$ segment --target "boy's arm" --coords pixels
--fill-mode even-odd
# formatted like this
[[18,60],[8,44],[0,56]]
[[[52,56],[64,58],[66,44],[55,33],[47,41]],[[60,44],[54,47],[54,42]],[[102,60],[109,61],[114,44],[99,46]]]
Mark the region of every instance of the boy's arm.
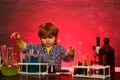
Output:
[[20,34],[17,32],[13,32],[10,37],[11,37],[11,39],[15,40],[17,43],[18,47],[22,50],[23,50],[26,44],[21,38]]

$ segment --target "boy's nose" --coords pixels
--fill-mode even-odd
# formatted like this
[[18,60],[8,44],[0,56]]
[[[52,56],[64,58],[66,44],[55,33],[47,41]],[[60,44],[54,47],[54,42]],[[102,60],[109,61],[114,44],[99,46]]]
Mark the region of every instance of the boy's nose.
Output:
[[50,39],[48,38],[46,38],[46,41],[50,41]]

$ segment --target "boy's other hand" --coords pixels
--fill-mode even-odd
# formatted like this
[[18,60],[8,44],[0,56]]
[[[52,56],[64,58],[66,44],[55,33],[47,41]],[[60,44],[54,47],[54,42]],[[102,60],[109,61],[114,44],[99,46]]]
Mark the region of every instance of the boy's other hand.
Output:
[[67,55],[70,60],[73,60],[74,59],[75,51],[73,47],[70,47],[67,51]]

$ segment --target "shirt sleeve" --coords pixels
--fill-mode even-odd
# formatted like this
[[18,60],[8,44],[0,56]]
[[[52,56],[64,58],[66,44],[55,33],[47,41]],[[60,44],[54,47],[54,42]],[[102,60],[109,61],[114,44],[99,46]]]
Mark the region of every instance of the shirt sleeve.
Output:
[[37,52],[37,46],[38,45],[30,44],[25,43],[24,46],[23,50],[22,50],[24,53],[31,52],[34,54],[38,53]]
[[60,49],[60,53],[62,60],[66,62],[70,62],[71,61],[66,54],[66,49],[62,47]]
[[20,49],[23,50],[25,48],[26,44],[23,40],[17,40],[17,44]]

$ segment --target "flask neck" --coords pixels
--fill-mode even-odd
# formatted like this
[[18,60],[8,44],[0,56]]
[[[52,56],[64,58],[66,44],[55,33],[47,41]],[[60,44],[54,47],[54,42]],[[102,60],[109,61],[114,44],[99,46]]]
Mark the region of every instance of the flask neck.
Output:
[[104,45],[109,44],[110,41],[109,38],[104,38]]
[[100,46],[100,37],[96,37],[96,46]]

